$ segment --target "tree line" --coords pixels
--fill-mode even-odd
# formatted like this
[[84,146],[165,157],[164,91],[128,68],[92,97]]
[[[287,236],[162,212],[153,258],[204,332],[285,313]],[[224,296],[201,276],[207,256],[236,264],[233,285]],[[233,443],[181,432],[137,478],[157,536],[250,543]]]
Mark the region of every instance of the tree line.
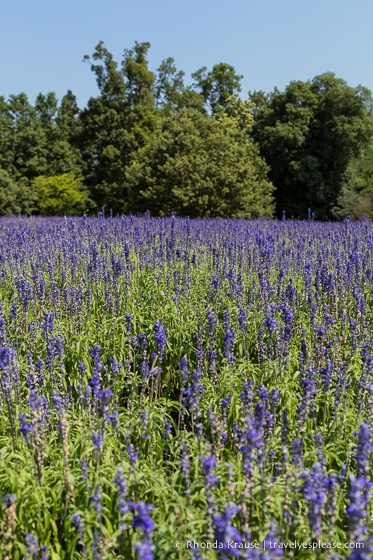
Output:
[[250,92],[245,100],[240,96],[242,78],[230,64],[218,63],[210,70],[204,67],[192,74],[192,85],[185,85],[185,73],[177,69],[173,58],[165,59],[154,73],[148,68],[149,43],[136,43],[132,49],[126,49],[119,65],[101,41],[91,56],[84,56],[96,78],[100,95],[90,98],[85,108],[80,109],[72,92],[68,91],[59,103],[54,93],[40,94],[32,105],[24,93],[0,99],[0,214],[16,213],[58,215],[93,213],[104,207],[116,214],[150,211],[154,215],[169,215],[173,212],[183,216],[252,217],[307,217],[311,211],[317,219],[335,219],[373,215],[373,143],[372,94],[367,88],[350,86],[332,73],[325,73],[306,82],[293,81],[282,91]]

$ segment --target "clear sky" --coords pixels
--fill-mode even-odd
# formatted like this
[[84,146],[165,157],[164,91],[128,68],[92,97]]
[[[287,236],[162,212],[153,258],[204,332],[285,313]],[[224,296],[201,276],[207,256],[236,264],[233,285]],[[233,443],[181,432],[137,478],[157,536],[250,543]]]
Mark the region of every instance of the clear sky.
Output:
[[0,13],[0,95],[6,96],[24,91],[33,103],[37,94],[55,91],[59,100],[70,88],[77,97],[79,106],[84,107],[90,96],[98,95],[95,78],[87,63],[82,62],[84,54],[92,54],[97,43],[102,40],[117,62],[121,61],[124,49],[133,47],[134,41],[149,41],[152,45],[149,54],[149,68],[154,71],[164,59],[172,55],[178,69],[186,71],[186,82],[191,83],[190,74],[203,66],[210,68],[221,61],[233,65],[238,73],[244,75],[242,86],[244,98],[249,90],[263,90],[270,93],[276,85],[281,91],[292,80],[306,80],[327,71],[332,71],[352,86],[363,85],[373,90],[373,0],[113,0],[3,0]]

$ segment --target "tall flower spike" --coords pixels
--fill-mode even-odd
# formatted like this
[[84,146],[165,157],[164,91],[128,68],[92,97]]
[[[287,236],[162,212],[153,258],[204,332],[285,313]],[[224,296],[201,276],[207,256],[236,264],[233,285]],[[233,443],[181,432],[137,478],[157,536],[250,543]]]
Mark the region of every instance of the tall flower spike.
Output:
[[372,449],[372,436],[370,428],[367,424],[361,424],[358,434],[358,440],[357,451],[354,457],[356,461],[357,466],[357,470],[358,476],[363,477],[368,477],[370,469],[370,457]]
[[322,467],[320,463],[315,463],[312,469],[304,472],[301,476],[304,482],[302,490],[308,504],[308,518],[311,529],[315,538],[318,538],[321,532],[323,508],[326,497],[324,488],[325,484],[324,480],[325,476]]
[[35,535],[31,533],[27,533],[25,538],[26,542],[26,560],[36,560],[38,552],[39,552],[39,543],[38,539]]
[[154,557],[153,552],[152,538],[154,529],[154,523],[149,513],[154,507],[150,504],[146,504],[143,502],[136,504],[132,502],[128,502],[129,506],[134,513],[133,518],[133,528],[139,528],[142,532],[142,537],[140,542],[134,544],[134,548],[137,552],[137,560],[153,560]]
[[236,506],[225,506],[225,507],[222,513],[213,515],[213,521],[214,535],[216,540],[219,544],[218,555],[219,560],[223,560],[231,558],[241,558],[241,550],[237,545],[242,542],[242,538],[237,528],[232,525],[232,520],[239,508]]
[[166,349],[166,340],[167,342],[166,330],[162,323],[161,324],[158,320],[154,326],[154,336],[156,343],[157,350],[158,354],[159,364],[161,364],[164,358],[165,353]]
[[365,521],[368,515],[368,498],[372,484],[370,481],[368,481],[362,477],[355,477],[350,474],[350,489],[347,496],[349,500],[349,504],[346,509],[346,516],[348,521],[350,533],[349,533],[351,540],[357,540],[355,541],[363,540],[366,535],[367,528]]

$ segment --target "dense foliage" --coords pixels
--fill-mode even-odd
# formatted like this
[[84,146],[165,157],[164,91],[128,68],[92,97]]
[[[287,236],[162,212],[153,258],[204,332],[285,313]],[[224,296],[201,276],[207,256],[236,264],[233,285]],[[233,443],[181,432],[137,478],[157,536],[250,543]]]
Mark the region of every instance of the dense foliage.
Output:
[[171,114],[163,119],[144,145],[138,152],[138,156],[126,170],[128,207],[144,212],[150,208],[156,215],[169,216],[174,212],[192,217],[205,216],[259,217],[273,215],[273,186],[267,179],[267,167],[260,157],[255,145],[247,141],[246,132],[234,118],[223,115],[218,119],[212,120],[201,114],[185,109],[176,115]]
[[[227,63],[216,63],[211,70],[204,67],[191,74],[192,85],[186,85],[184,72],[178,70],[172,57],[164,60],[156,71],[149,70],[148,62],[149,43],[136,43],[132,49],[126,49],[120,64],[100,41],[92,56],[84,56],[96,78],[100,95],[90,98],[86,107],[80,110],[72,92],[68,91],[59,105],[54,93],[40,94],[33,106],[24,93],[0,99],[0,213],[44,214],[44,206],[35,182],[38,177],[52,178],[70,174],[81,180],[88,193],[82,205],[71,204],[65,214],[79,214],[105,208],[117,214],[151,211],[153,215],[169,215],[173,210],[184,216],[272,216],[275,208],[279,217],[285,210],[288,217],[307,217],[309,207],[318,219],[369,216],[373,213],[372,164],[372,134],[371,93],[364,87],[353,88],[329,72],[306,82],[292,82],[282,91],[251,93],[245,102],[240,97],[242,77]],[[65,203],[57,188],[49,208],[66,208]]]
[[372,133],[371,120],[367,118],[367,112],[371,98],[371,93],[363,87],[353,88],[331,73],[326,73],[307,82],[291,82],[284,92],[275,91],[266,97],[261,93],[252,94],[251,98],[255,103],[255,128],[252,135],[259,143],[261,151],[270,167],[270,178],[277,187],[277,211],[280,216],[284,210],[290,216],[306,216],[311,207],[320,220],[333,217],[333,211],[344,182],[349,164],[361,155],[362,148],[368,146]]
[[81,186],[81,179],[75,177],[71,172],[70,174],[57,175],[51,177],[39,176],[34,179],[32,185],[39,201],[38,205],[41,212],[44,216],[55,215],[60,216],[82,214],[86,213],[90,206],[90,202],[85,189]]
[[[371,221],[332,223],[257,220],[213,220],[139,217],[107,218],[3,218],[1,222],[0,304],[0,547],[2,559],[138,559],[239,558],[267,560],[286,558],[366,559],[372,554],[372,424],[373,420],[372,343],[373,227]],[[299,543],[284,553],[281,543]],[[206,550],[207,543],[218,543],[220,548]],[[248,542],[257,543],[259,548],[242,548]]]

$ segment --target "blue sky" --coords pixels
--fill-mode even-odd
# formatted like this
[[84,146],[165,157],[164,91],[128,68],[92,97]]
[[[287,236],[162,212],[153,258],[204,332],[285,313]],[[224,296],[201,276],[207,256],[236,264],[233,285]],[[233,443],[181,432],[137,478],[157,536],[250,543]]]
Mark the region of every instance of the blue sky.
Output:
[[89,97],[97,95],[98,90],[88,64],[82,62],[84,54],[92,54],[97,43],[102,40],[118,62],[122,59],[123,49],[132,47],[135,41],[149,41],[152,45],[149,55],[149,68],[155,70],[164,59],[172,55],[178,69],[186,71],[186,81],[190,83],[190,74],[203,66],[211,67],[221,61],[233,65],[238,73],[244,75],[242,96],[246,97],[249,90],[272,91],[276,85],[281,91],[292,80],[307,80],[326,71],[332,71],[352,86],[363,85],[373,90],[373,0],[193,0],[63,0],[58,2],[51,0],[3,0],[0,18],[0,72],[1,80],[0,95],[7,96],[24,91],[34,103],[37,93],[55,91],[59,100],[70,88],[77,97],[80,108],[85,106]]

